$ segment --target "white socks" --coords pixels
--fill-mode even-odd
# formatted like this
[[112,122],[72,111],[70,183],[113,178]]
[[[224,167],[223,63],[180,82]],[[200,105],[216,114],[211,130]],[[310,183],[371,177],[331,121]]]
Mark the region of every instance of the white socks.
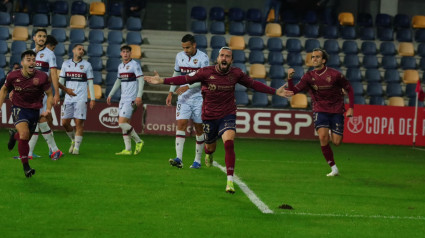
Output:
[[202,136],[196,136],[196,146],[195,161],[201,164],[202,152],[203,152],[204,144],[204,134],[200,135]]
[[181,161],[182,159],[183,153],[183,149],[185,141],[185,131],[183,131],[177,130],[176,133],[175,147],[176,151],[176,155]]

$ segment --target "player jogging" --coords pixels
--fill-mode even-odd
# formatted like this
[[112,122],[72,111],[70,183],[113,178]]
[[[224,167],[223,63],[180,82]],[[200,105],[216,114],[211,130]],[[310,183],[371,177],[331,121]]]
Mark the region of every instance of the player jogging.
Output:
[[132,138],[136,144],[134,154],[135,155],[140,153],[144,143],[137,134],[133,127],[129,123],[132,115],[135,109],[142,104],[142,99],[144,83],[143,74],[139,63],[131,58],[131,48],[128,44],[121,47],[122,63],[118,67],[118,75],[113,87],[110,92],[107,99],[108,106],[111,104],[111,98],[121,85],[121,98],[119,104],[119,125],[122,130],[123,139],[126,148],[120,152],[116,153],[116,155],[132,155],[131,140]]

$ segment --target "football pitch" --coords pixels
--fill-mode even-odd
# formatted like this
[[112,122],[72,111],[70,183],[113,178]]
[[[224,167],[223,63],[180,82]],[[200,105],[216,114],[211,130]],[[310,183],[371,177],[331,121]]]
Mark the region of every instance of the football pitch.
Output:
[[[239,179],[235,194],[225,194],[226,176],[220,168],[225,166],[223,143],[219,142],[214,157],[217,167],[206,168],[204,164],[200,170],[189,169],[194,157],[195,143],[194,138],[187,138],[183,157],[184,169],[178,169],[168,164],[168,159],[175,156],[174,137],[141,135],[146,145],[138,156],[116,156],[115,152],[123,150],[123,140],[120,134],[85,133],[79,155],[67,155],[56,162],[48,158],[46,141],[40,136],[35,152],[43,157],[29,161],[37,173],[31,178],[25,178],[20,161],[12,158],[18,154],[17,147],[10,153],[7,149],[8,134],[6,129],[0,129],[0,237],[357,237],[425,237],[425,149],[402,146],[344,144],[337,148],[332,146],[341,177],[325,177],[330,169],[322,155],[318,141],[263,140],[237,138],[235,143],[236,161],[235,173]],[[69,139],[64,132],[55,132],[56,141],[61,151],[68,152]],[[292,206],[293,210],[278,208],[284,204]]]

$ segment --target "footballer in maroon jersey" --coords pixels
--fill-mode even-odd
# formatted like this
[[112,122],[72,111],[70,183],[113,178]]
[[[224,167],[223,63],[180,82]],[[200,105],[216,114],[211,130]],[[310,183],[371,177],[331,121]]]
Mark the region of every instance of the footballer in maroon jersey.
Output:
[[216,65],[202,68],[195,72],[186,75],[163,79],[157,74],[154,76],[145,76],[146,81],[153,84],[167,84],[180,85],[190,83],[201,82],[201,87],[203,99],[202,111],[202,115],[205,138],[205,151],[206,155],[205,162],[208,168],[213,164],[213,153],[216,148],[216,142],[220,137],[223,141],[225,150],[225,158],[227,174],[227,181],[226,192],[230,193],[234,193],[233,176],[235,163],[234,140],[236,132],[236,108],[234,91],[237,82],[249,88],[252,88],[257,91],[270,94],[275,94],[282,97],[288,97],[294,94],[290,91],[286,90],[283,86],[276,90],[252,79],[244,73],[238,68],[231,66],[233,59],[232,50],[226,46],[220,49]]
[[[349,108],[346,113],[347,118],[353,116],[354,100],[354,94],[349,82],[340,72],[332,68],[327,67],[326,64],[329,56],[325,50],[319,49],[314,49],[311,56],[314,69],[304,74],[299,83],[294,86],[292,78],[295,72],[291,67],[288,71],[288,88],[295,94],[302,91],[308,91],[311,97],[315,128],[319,136],[322,152],[332,170],[327,176],[336,176],[340,174],[335,163],[332,150],[329,144],[330,138],[337,147],[342,143],[344,124],[344,115],[345,110],[344,103],[344,94],[347,93],[349,98]],[[330,137],[330,131],[332,132]]]
[[11,143],[8,144],[9,151],[13,148],[17,139],[20,158],[24,168],[25,176],[30,178],[36,171],[30,167],[28,161],[28,156],[29,148],[28,141],[31,135],[34,131],[40,115],[40,109],[43,105],[42,104],[44,94],[46,94],[48,98],[47,103],[47,108],[43,115],[46,116],[51,113],[52,102],[53,96],[50,82],[49,82],[47,74],[35,69],[36,63],[36,53],[31,50],[21,53],[21,61],[22,69],[13,71],[9,73],[3,86],[0,90],[0,105],[2,105],[7,95],[8,90],[13,90],[14,92],[12,99],[12,113],[15,127],[17,131],[11,133]]

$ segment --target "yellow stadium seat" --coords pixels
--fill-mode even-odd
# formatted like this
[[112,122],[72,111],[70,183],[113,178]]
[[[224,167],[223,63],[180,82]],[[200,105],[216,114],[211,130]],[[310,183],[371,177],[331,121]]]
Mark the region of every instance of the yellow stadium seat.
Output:
[[341,12],[338,16],[338,18],[340,25],[345,26],[353,26],[354,24],[354,17],[352,13],[350,12]]
[[92,2],[90,5],[90,15],[105,15],[106,7],[105,9],[105,4],[102,2]]
[[305,63],[306,66],[311,67],[313,66],[312,60],[311,56],[312,58],[312,53],[310,52],[306,54]]
[[244,50],[245,48],[245,42],[244,37],[240,36],[231,36],[229,43],[229,47],[233,50]]
[[130,45],[130,46],[132,50],[131,51],[131,58],[136,59],[140,59],[142,56],[141,47],[139,45],[135,45],[134,44]]
[[[94,84],[93,87],[94,85],[94,89],[95,99],[101,99],[102,97],[102,89],[100,85]],[[88,92],[88,96],[89,100],[91,98],[90,96],[90,92],[88,88],[87,87]]]
[[306,94],[300,93],[299,93],[292,96],[290,102],[291,108],[307,108],[308,106],[308,102]]
[[425,28],[425,16],[421,15],[415,15],[414,17],[413,15],[412,22],[412,28],[416,28],[414,29],[421,28]]
[[79,15],[72,15],[70,19],[70,28],[76,29],[74,28],[81,29],[82,29],[86,27],[86,20],[85,16]]
[[264,65],[262,64],[252,64],[250,67],[250,71],[249,71],[251,79],[252,78],[258,78],[265,79],[266,77],[266,70]]
[[398,49],[399,55],[402,56],[414,56],[415,54],[414,47],[412,43],[413,42],[400,42]]
[[282,29],[280,24],[276,23],[267,23],[265,30],[265,32],[266,36],[271,37],[278,37],[282,36]]
[[389,104],[387,105],[392,106],[403,106],[401,107],[405,106],[405,103],[403,97],[390,97],[389,100]]
[[13,41],[17,40],[20,41],[24,41],[28,40],[28,35],[29,35],[27,27],[15,26],[12,33],[12,39]]
[[417,70],[414,70],[410,69],[408,70],[404,70],[403,78],[403,82],[406,84],[416,84],[419,79],[419,74]]

